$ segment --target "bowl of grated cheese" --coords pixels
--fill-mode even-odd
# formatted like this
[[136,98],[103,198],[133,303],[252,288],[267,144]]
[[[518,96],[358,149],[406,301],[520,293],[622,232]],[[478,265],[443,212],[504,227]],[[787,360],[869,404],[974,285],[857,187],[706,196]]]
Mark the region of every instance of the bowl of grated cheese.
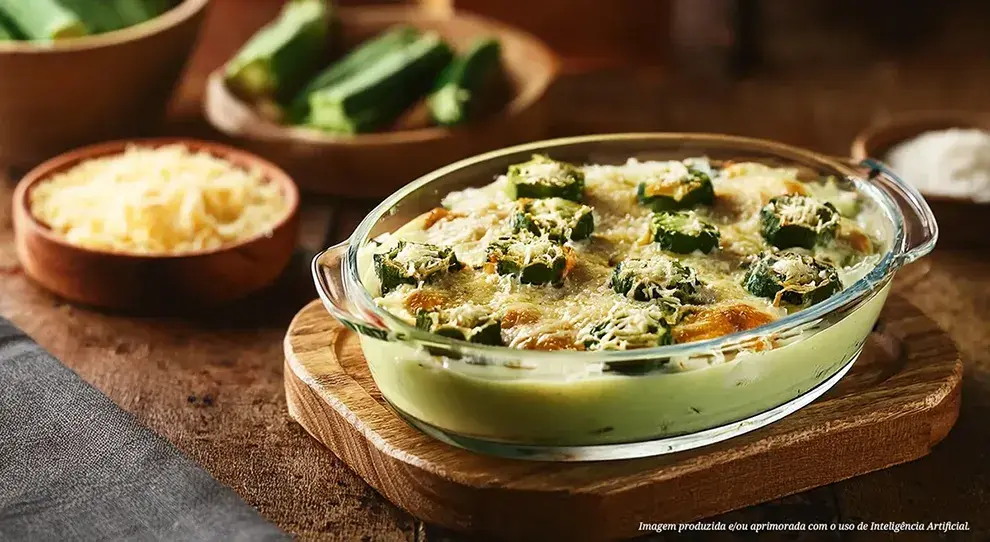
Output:
[[104,143],[72,151],[38,166],[22,179],[14,194],[14,223],[17,252],[27,275],[44,287],[69,300],[98,307],[152,312],[171,307],[214,305],[241,298],[272,283],[286,267],[294,249],[298,226],[298,189],[290,177],[278,167],[251,154],[217,144],[191,140],[159,139]]
[[898,114],[865,129],[853,141],[851,152],[853,159],[876,158],[886,163],[907,182],[915,186],[926,198],[934,212],[943,234],[940,241],[941,246],[957,248],[982,248],[988,245],[988,239],[982,232],[990,214],[990,114],[977,112],[955,111],[923,111]]

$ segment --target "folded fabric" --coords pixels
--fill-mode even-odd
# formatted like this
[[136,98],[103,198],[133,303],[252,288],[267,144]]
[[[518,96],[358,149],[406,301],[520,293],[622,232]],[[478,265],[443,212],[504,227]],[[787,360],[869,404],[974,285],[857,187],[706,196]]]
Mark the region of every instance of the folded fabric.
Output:
[[265,520],[230,489],[222,485],[165,440],[142,425],[5,320],[0,317],[0,540],[58,541],[133,540],[231,541],[285,540],[290,537]]

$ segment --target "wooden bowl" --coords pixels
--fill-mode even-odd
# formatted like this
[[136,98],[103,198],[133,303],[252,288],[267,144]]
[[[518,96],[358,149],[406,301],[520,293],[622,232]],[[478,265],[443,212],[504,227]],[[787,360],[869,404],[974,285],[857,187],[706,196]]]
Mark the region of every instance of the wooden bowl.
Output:
[[348,49],[396,24],[408,24],[420,29],[437,31],[456,49],[462,50],[479,36],[495,36],[501,41],[504,63],[511,85],[511,97],[502,111],[470,125],[453,129],[435,127],[337,137],[314,129],[281,125],[263,119],[251,108],[228,91],[223,81],[223,68],[216,70],[209,78],[204,107],[206,116],[212,125],[232,138],[236,145],[269,158],[290,172],[303,189],[319,193],[356,197],[382,197],[423,174],[463,158],[524,141],[540,139],[547,135],[549,121],[544,95],[558,74],[558,62],[554,54],[534,37],[494,21],[471,15],[457,14],[449,17],[433,14],[411,7],[386,7],[340,8],[341,43]]
[[174,87],[195,43],[209,0],[183,0],[181,4],[151,21],[115,32],[54,43],[0,42],[0,167],[27,168],[54,155],[80,145],[139,134],[161,119]]
[[[926,111],[895,115],[888,120],[871,126],[862,131],[854,140],[851,149],[852,158],[859,160],[871,157],[886,161],[887,154],[895,145],[929,131],[953,128],[974,128],[990,131],[990,114],[976,112],[954,111]],[[990,204],[979,203],[966,199],[922,192],[935,213],[940,229],[939,245],[948,248],[981,248],[990,246],[990,240],[983,230],[990,225]],[[894,172],[902,175],[909,182],[910,172]]]
[[[283,171],[271,163],[248,153],[217,144],[199,141],[174,139],[143,140],[111,142],[82,148],[51,159],[29,172],[17,186],[12,200],[16,251],[27,275],[44,287],[69,300],[97,307],[138,312],[158,312],[184,308],[211,306],[241,298],[274,282],[287,265],[295,247],[298,230],[299,192],[292,179]],[[83,248],[68,243],[35,218],[29,211],[29,193],[38,183],[85,160],[122,153],[128,145],[136,143],[156,147],[180,142],[193,150],[204,151],[242,167],[258,169],[272,182],[282,187],[289,209],[285,217],[275,225],[271,235],[261,235],[213,250],[191,252],[178,255],[140,255]]]

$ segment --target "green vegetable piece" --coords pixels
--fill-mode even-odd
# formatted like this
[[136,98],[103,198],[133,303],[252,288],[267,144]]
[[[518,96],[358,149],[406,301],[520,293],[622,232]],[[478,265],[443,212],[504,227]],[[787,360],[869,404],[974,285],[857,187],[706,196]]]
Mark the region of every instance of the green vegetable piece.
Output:
[[402,284],[416,285],[433,280],[443,273],[460,270],[463,266],[457,259],[455,253],[449,248],[421,243],[400,241],[388,252],[375,254],[373,258],[375,271],[380,281],[382,296],[387,294]]
[[167,4],[159,0],[112,0],[113,8],[125,27],[133,26],[150,20],[165,12],[169,7]]
[[104,33],[118,30],[146,22],[160,15],[171,8],[171,2],[164,0],[57,0],[65,7],[77,15],[89,29],[92,33]]
[[666,255],[658,255],[645,259],[628,259],[621,262],[615,267],[610,283],[615,292],[637,301],[649,301],[658,300],[665,304],[677,306],[695,301],[698,293],[703,286],[694,269]]
[[92,33],[104,33],[118,30],[139,24],[153,19],[172,8],[171,1],[167,0],[57,0],[65,7],[77,15],[89,29]]
[[435,123],[444,126],[455,126],[467,122],[477,110],[478,102],[482,98],[486,86],[490,86],[493,76],[500,70],[501,45],[497,39],[484,38],[476,41],[465,54],[454,59],[440,76],[427,102],[431,116]]
[[268,98],[283,101],[289,99],[311,73],[315,72],[326,52],[330,13],[325,0],[295,0],[285,4],[278,18],[257,32],[241,49],[227,65],[225,77],[228,87],[241,96],[252,101]]
[[782,249],[794,247],[813,248],[816,244],[825,243],[834,238],[838,227],[839,215],[832,203],[823,202],[811,197],[799,195],[785,195],[772,198],[760,211],[761,233],[768,243]]
[[424,330],[435,334],[473,343],[499,346],[503,346],[500,321],[489,314],[484,308],[471,303],[458,307],[441,311],[422,311],[417,315],[416,326]]
[[692,208],[698,205],[711,205],[714,201],[714,188],[712,183],[710,170],[699,163],[670,161],[657,165],[657,171],[649,175],[647,179],[637,185],[637,198],[640,203],[651,208],[655,211],[667,211]]
[[335,85],[374,64],[378,60],[389,53],[409,45],[421,37],[421,33],[413,27],[404,25],[393,28],[378,36],[363,43],[313,78],[293,100],[290,109],[291,121],[298,123],[305,122],[310,113],[310,99],[313,94],[319,91]]
[[487,250],[488,262],[495,266],[495,271],[501,275],[512,275],[518,277],[521,283],[537,285],[547,284],[562,285],[569,268],[568,261],[571,257],[571,249],[560,245],[547,238],[527,235],[501,237],[490,245]]
[[142,0],[147,7],[147,9],[158,15],[164,14],[173,8],[179,3],[175,0]]
[[513,165],[508,168],[509,196],[514,199],[527,198],[535,199],[557,197],[578,202],[583,201],[584,175],[580,169],[573,165],[565,162],[555,161],[544,155],[533,155],[532,159],[527,162]]
[[518,232],[527,231],[538,236],[545,236],[556,242],[563,242],[567,240],[578,241],[589,238],[594,229],[594,219],[591,207],[565,199],[556,197],[541,199],[518,199],[518,209],[514,218],[514,230]]
[[452,57],[451,50],[436,33],[428,33],[409,45],[389,52],[376,61],[336,84],[313,93],[309,97],[311,111],[308,121],[310,125],[332,133],[349,134],[373,131],[391,124],[410,106],[427,92],[435,78]]
[[93,33],[105,33],[121,29],[127,26],[118,13],[116,4],[119,0],[58,0],[60,4],[75,14],[87,27]]
[[0,0],[0,10],[19,32],[27,39],[49,41],[80,37],[88,35],[90,31],[80,18],[74,13],[55,0]]
[[577,339],[582,342],[587,350],[627,350],[660,346],[674,343],[663,309],[655,304],[632,305],[623,303],[614,306],[609,312],[608,317],[580,331]]
[[800,307],[808,307],[825,300],[841,290],[842,286],[839,276],[834,267],[813,257],[792,252],[771,253],[767,251],[751,266],[744,279],[743,284],[748,291],[757,296],[773,300],[775,307],[783,304]]
[[0,10],[0,42],[9,41],[15,41],[24,40],[25,37],[11,20],[7,18],[5,14]]
[[716,226],[702,221],[694,211],[681,211],[679,212],[670,212],[654,213],[651,218],[650,227],[651,238],[663,249],[682,254],[688,254],[698,250],[704,253],[709,253],[719,246],[720,234]]

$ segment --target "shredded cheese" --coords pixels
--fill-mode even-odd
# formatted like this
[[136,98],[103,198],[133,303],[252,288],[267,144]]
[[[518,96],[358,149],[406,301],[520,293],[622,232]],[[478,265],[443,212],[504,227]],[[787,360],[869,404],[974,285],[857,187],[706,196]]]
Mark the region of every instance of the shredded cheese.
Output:
[[969,199],[979,203],[990,203],[990,133],[976,129],[953,128],[927,132],[895,146],[887,155],[886,160],[894,170],[924,193]]
[[784,277],[784,282],[804,284],[807,283],[814,283],[818,275],[808,262],[801,258],[782,258],[773,263],[772,270]]
[[173,254],[213,249],[238,241],[270,233],[275,224],[287,214],[287,202],[279,187],[267,181],[260,172],[243,170],[224,160],[203,152],[193,152],[181,144],[155,148],[131,146],[122,154],[85,161],[66,171],[40,183],[30,192],[30,210],[33,216],[72,244],[94,249],[141,254]]
[[530,164],[522,168],[520,172],[522,178],[521,181],[527,183],[545,182],[555,186],[565,186],[571,181],[566,177],[566,173],[558,163],[548,162],[550,163],[540,163]]
[[413,277],[426,276],[446,268],[449,264],[448,260],[430,246],[418,243],[405,243],[393,260],[402,266],[406,274]]
[[661,337],[669,333],[666,327],[662,324],[664,317],[662,310],[656,305],[648,305],[616,304],[608,311],[609,318],[601,328],[590,324],[578,331],[577,340],[582,343],[587,342],[595,343],[594,349],[607,350],[624,350],[656,346],[660,341]]

